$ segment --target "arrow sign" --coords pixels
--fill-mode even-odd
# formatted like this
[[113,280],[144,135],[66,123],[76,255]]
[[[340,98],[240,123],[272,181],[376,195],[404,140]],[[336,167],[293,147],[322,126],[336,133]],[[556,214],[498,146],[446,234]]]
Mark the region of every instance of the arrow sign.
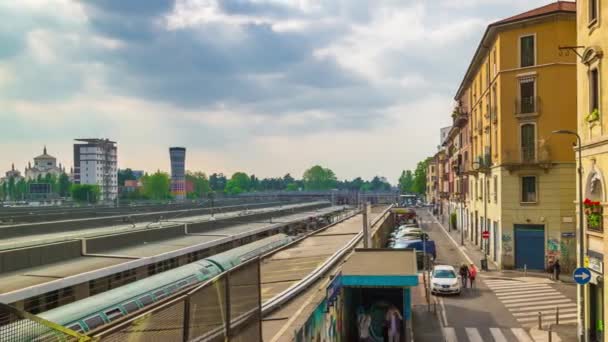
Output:
[[582,267],[578,267],[573,273],[573,277],[576,283],[580,285],[584,285],[590,282],[591,278],[591,273],[589,269]]

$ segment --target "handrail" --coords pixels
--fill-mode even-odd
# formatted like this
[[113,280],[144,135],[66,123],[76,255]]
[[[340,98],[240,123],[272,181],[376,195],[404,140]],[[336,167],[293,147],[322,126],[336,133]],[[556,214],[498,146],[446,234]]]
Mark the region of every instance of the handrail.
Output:
[[[340,261],[346,253],[353,249],[353,247],[363,238],[363,232],[359,232],[356,236],[351,239],[345,246],[336,252],[320,266],[297,283],[291,286],[266,302],[262,306],[262,317],[273,311],[307,288],[313,283],[323,276],[326,272]],[[378,223],[393,207],[391,204],[383,213],[374,219],[370,227],[372,227]]]

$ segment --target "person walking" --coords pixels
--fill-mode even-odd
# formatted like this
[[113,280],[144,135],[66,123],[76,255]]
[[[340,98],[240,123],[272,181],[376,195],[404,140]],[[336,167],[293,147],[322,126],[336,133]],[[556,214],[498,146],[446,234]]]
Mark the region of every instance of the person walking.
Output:
[[465,265],[467,264],[462,264],[459,270],[459,272],[461,279],[463,288],[467,288],[467,286],[469,275],[469,271],[467,266]]
[[472,263],[471,263],[468,269],[469,273],[470,285],[471,288],[474,288],[474,284],[477,273],[477,267]]
[[555,281],[559,281],[559,279],[561,271],[561,266],[559,262],[559,258],[558,260],[557,258],[553,265],[553,269],[554,279]]
[[388,324],[388,342],[400,342],[400,321],[404,320],[399,312],[396,307],[392,306],[388,309],[386,316],[386,320]]

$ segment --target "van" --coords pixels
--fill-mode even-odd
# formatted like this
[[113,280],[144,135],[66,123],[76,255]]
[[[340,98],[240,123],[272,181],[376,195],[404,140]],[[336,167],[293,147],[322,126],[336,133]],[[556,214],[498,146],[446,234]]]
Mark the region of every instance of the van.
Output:
[[437,259],[436,258],[436,250],[434,241],[430,240],[423,242],[427,245],[424,246],[422,240],[398,240],[394,243],[393,248],[397,248],[414,249],[421,252],[425,249],[423,247],[426,247],[426,252],[432,256],[433,260]]

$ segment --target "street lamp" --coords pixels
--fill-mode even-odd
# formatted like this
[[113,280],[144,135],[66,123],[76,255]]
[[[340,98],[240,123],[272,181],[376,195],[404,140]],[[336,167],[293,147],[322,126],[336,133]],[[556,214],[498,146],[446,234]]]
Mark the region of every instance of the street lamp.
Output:
[[[582,180],[582,160],[581,153],[582,145],[580,135],[574,131],[566,130],[554,130],[552,134],[563,134],[576,136],[578,147],[578,170],[578,183],[579,181],[578,193],[579,229],[577,230],[578,236],[578,247],[579,253],[577,263],[579,267],[584,267],[584,242],[583,219],[583,194],[582,189],[583,185]],[[583,285],[577,285],[579,304],[579,314],[580,318],[579,325],[579,341],[586,341],[585,324],[585,307]]]

